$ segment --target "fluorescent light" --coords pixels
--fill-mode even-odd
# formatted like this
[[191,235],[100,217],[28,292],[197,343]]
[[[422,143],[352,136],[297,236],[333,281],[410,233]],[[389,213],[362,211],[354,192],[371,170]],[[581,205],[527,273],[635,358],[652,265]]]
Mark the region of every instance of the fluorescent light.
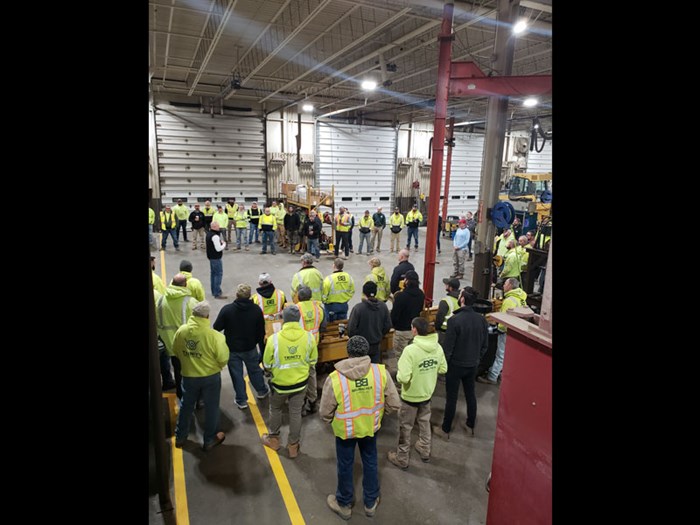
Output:
[[524,32],[527,26],[526,22],[523,20],[519,20],[513,27],[512,31],[514,34],[518,34]]
[[528,107],[533,107],[537,105],[538,104],[538,100],[534,98],[528,98],[523,102],[523,106]]
[[377,82],[373,80],[364,80],[361,85],[362,89],[368,90],[370,91],[376,89],[377,85]]
[[308,104],[308,103],[302,106],[303,111],[308,112],[309,112],[313,111],[314,107],[312,104]]

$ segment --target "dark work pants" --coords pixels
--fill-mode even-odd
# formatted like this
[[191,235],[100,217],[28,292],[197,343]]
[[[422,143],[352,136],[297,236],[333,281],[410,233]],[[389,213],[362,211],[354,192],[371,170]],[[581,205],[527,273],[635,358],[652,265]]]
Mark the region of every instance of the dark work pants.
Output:
[[462,367],[449,364],[446,376],[446,396],[445,411],[442,426],[442,430],[447,433],[451,431],[453,419],[455,415],[460,383],[462,384],[465,394],[467,406],[467,427],[474,429],[477,411],[477,402],[475,392],[475,380],[477,367]]
[[349,232],[341,232],[336,230],[336,243],[335,247],[334,252],[335,257],[338,257],[340,247],[342,242],[344,251],[345,257],[349,257],[349,251],[348,238]]
[[370,344],[369,346],[369,350],[368,355],[369,355],[371,359],[371,363],[381,363],[381,358],[380,360],[381,355],[380,348],[380,343],[375,343],[377,344]]

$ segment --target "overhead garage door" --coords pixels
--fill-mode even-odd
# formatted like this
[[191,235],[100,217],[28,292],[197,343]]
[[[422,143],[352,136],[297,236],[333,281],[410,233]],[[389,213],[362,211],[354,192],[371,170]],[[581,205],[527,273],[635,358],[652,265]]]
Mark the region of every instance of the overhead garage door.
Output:
[[[452,157],[447,215],[462,215],[469,211],[476,213],[478,206],[479,194],[484,145],[484,135],[461,133],[455,133],[455,146],[452,150]],[[444,191],[445,171],[447,163],[447,149],[445,149],[443,160],[443,174],[441,188],[440,214],[442,210]]]
[[370,126],[360,126],[336,123],[331,124],[319,122],[317,129],[317,153],[318,177],[317,186],[325,190],[335,184],[336,208],[340,205],[346,206],[355,216],[357,221],[366,208],[373,214],[378,206],[382,206],[385,212],[391,205],[393,182],[396,159],[397,135],[395,129]]
[[[543,149],[539,153],[534,149],[530,152],[528,148],[527,163],[527,172],[531,173],[550,172],[552,171],[552,141],[546,141]],[[542,139],[538,137],[539,144],[540,148]]]
[[155,113],[158,163],[162,204],[169,203],[181,197],[191,209],[195,202],[203,202],[208,199],[214,204],[224,201],[234,196],[238,202],[264,200],[266,196],[263,123],[259,117],[248,117],[226,114],[203,114],[198,111],[162,105],[157,105]]

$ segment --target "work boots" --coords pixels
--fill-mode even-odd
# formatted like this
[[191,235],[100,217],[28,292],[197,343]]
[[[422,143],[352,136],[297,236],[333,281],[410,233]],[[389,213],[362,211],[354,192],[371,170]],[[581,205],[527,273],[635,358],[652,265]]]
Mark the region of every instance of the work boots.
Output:
[[298,456],[300,448],[300,444],[299,442],[291,444],[288,444],[287,448],[289,456],[292,460]]
[[262,437],[262,443],[266,446],[276,451],[278,451],[280,447],[279,435],[272,435],[265,433]]

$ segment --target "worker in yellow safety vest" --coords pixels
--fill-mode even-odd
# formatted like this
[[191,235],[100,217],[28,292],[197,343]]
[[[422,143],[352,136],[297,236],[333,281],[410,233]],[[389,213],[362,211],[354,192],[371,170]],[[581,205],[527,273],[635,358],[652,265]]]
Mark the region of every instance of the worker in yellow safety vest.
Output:
[[309,287],[312,291],[312,298],[318,301],[322,301],[322,296],[323,276],[320,271],[313,266],[314,259],[310,253],[304,253],[300,259],[302,268],[293,275],[291,286],[292,300],[297,302],[297,291],[299,286],[303,284]]
[[263,357],[263,366],[273,374],[269,384],[271,388],[269,433],[263,434],[262,441],[264,445],[276,451],[280,448],[279,434],[282,421],[282,409],[287,400],[289,407],[289,432],[287,448],[290,459],[297,458],[300,449],[301,415],[311,366],[315,366],[318,359],[317,345],[313,335],[302,328],[299,323],[301,315],[297,305],[288,305],[283,312],[283,329],[268,337]]
[[378,476],[376,435],[380,428],[384,413],[397,412],[401,402],[395,386],[384,365],[371,362],[368,354],[369,344],[363,336],[353,336],[348,340],[347,347],[348,358],[335,364],[335,369],[324,383],[319,412],[322,421],[330,423],[335,436],[337,457],[337,492],[327,496],[327,506],[346,520],[350,518],[352,513],[351,505],[354,499],[353,467],[356,444],[360,448],[363,466],[363,498],[365,514],[370,517],[374,516],[378,506],[380,489]]
[[322,299],[330,321],[347,319],[348,307],[348,303],[352,298],[355,292],[355,286],[353,278],[348,273],[343,271],[344,265],[344,261],[337,257],[334,262],[333,273],[326,277],[323,282],[323,286]]
[[460,291],[460,281],[456,278],[444,278],[442,282],[446,285],[445,290],[448,294],[439,303],[435,320],[435,324],[438,334],[438,342],[442,345],[444,341],[445,335],[447,328],[447,322],[455,310],[459,308],[458,298]]
[[518,253],[515,248],[516,242],[511,237],[506,243],[507,251],[504,258],[502,269],[499,275],[499,282],[503,282],[506,279],[512,277],[520,279],[520,272],[521,262]]
[[228,250],[231,241],[227,233],[228,223],[229,225],[229,219],[227,215],[224,210],[222,205],[217,205],[217,211],[213,215],[213,222],[218,222],[220,228],[219,232],[223,239],[226,243],[225,249]]
[[161,246],[163,252],[166,248],[166,243],[168,236],[172,237],[176,251],[179,251],[179,244],[176,232],[176,228],[177,220],[175,214],[171,209],[170,205],[166,205],[165,210],[160,212],[160,220],[162,233]]
[[148,221],[149,227],[148,225],[149,231],[149,247],[153,247],[153,226],[155,222],[155,211],[151,208],[149,206],[149,216]]
[[256,290],[256,294],[252,296],[252,301],[260,307],[265,318],[268,319],[279,319],[286,303],[285,295],[283,291],[275,288],[271,280],[269,273],[263,273],[259,275],[259,286]]
[[[313,335],[318,346],[320,339],[320,331],[325,330],[325,314],[322,303],[312,299],[312,291],[308,286],[302,285],[297,289],[298,301],[296,304],[299,308],[301,316],[299,322],[303,329]],[[317,404],[318,394],[317,389],[316,370],[315,365],[310,367],[309,380],[307,386],[305,403],[302,409],[302,416],[314,413],[318,410]]]
[[267,254],[267,247],[269,246],[272,254],[275,255],[276,253],[275,232],[277,228],[277,223],[275,215],[272,212],[271,207],[266,207],[262,216],[260,216],[258,223],[258,228],[262,233],[262,249],[261,254]]
[[155,256],[150,256],[151,267],[152,271],[152,277],[153,289],[158,292],[162,295],[166,293],[166,288],[162,280],[155,272]]
[[414,250],[417,251],[418,249],[418,230],[420,223],[423,219],[422,215],[418,209],[417,204],[414,204],[411,210],[406,215],[405,221],[407,226],[408,234],[407,240],[406,249],[410,249],[411,237],[414,236]]
[[236,240],[236,249],[241,251],[241,244],[243,244],[245,251],[249,251],[248,243],[248,237],[249,215],[245,209],[245,205],[241,204],[238,208],[230,222],[235,222]]
[[205,297],[205,292],[202,284],[200,280],[193,277],[192,273],[193,267],[192,263],[188,260],[182,260],[179,267],[180,273],[186,277],[187,281],[187,287],[191,292],[192,296],[198,301],[204,301]]
[[186,242],[188,242],[187,235],[187,223],[190,213],[189,208],[183,203],[182,199],[178,199],[176,206],[174,206],[173,210],[176,216],[177,222],[176,231],[176,235],[179,241],[180,230],[182,229],[183,239]]
[[202,210],[204,217],[205,230],[208,232],[210,228],[210,226],[213,221],[213,216],[216,211],[216,208],[212,207],[210,200],[206,200],[204,208]]
[[237,228],[236,223],[235,216],[240,206],[235,202],[235,197],[231,197],[225,205],[225,209],[228,220],[227,225],[227,234],[228,238],[226,239],[228,243],[233,243],[232,230]]
[[349,255],[350,246],[349,242],[351,222],[351,216],[345,207],[340,207],[339,212],[334,219],[335,223],[336,236],[335,241],[334,254],[336,258],[338,257],[342,242],[342,248],[344,252],[344,256],[346,259]]
[[403,216],[400,212],[399,206],[394,208],[394,213],[390,215],[389,224],[391,233],[390,248],[390,253],[399,252],[399,248],[400,234],[405,225],[405,221]]
[[376,299],[381,301],[386,302],[391,293],[389,280],[384,269],[381,265],[381,259],[374,257],[368,261],[371,271],[365,278],[363,284],[369,281],[374,282],[377,286]]

